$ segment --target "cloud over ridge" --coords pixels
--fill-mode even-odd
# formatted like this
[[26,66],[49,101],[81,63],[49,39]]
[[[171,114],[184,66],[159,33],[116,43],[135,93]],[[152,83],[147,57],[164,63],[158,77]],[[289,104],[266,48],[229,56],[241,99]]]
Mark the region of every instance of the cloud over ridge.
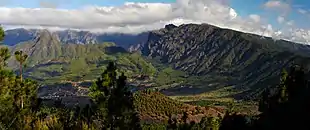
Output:
[[[310,39],[310,30],[298,28],[293,26],[293,21],[286,21],[282,15],[278,17],[279,24],[285,25],[285,28],[281,30],[276,29],[270,24],[264,23],[261,16],[254,14],[245,17],[238,16],[235,10],[222,2],[218,2],[217,0],[177,0],[176,3],[167,4],[165,3],[139,3],[127,2],[120,6],[111,7],[111,6],[102,7],[94,6],[89,6],[79,9],[66,9],[48,8],[53,5],[42,4],[45,6],[41,8],[25,8],[19,7],[14,8],[0,7],[0,24],[3,24],[8,27],[42,28],[46,28],[54,30],[69,29],[77,29],[86,30],[94,32],[104,32],[111,33],[115,32],[130,33],[137,33],[161,28],[170,23],[177,25],[189,23],[208,23],[220,27],[233,29],[239,31],[273,37],[277,39],[284,39],[304,43],[309,43]],[[267,9],[271,8],[285,10],[289,9],[289,4],[273,1],[265,3],[264,7]]]

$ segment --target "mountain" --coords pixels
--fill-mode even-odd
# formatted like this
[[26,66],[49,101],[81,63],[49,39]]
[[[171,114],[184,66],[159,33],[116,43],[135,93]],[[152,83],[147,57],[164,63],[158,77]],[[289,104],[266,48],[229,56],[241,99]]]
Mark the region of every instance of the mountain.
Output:
[[[257,94],[263,89],[269,86],[273,86],[279,82],[279,74],[282,69],[293,63],[301,63],[307,67],[309,65],[310,57],[310,51],[309,46],[281,40],[277,41],[267,37],[262,37],[257,35],[244,33],[227,29],[224,29],[206,24],[183,24],[185,25],[177,26],[169,25],[162,29],[150,32],[148,40],[144,45],[138,45],[143,55],[159,60],[163,64],[168,64],[173,68],[182,71],[191,76],[183,79],[188,80],[192,80],[189,85],[195,86],[182,88],[178,87],[166,90],[167,93],[180,94],[187,94],[199,93],[225,87],[226,86],[232,86],[241,93],[240,95]],[[196,86],[192,84],[198,84]]]
[[[58,38],[62,44],[90,44],[107,42],[111,42],[116,43],[116,45],[120,46],[126,49],[133,45],[140,44],[146,42],[148,36],[148,32],[146,32],[138,34],[132,34],[112,33],[110,34],[106,33],[100,34],[102,33],[94,33],[87,31],[63,30],[65,31],[57,31],[53,32],[54,35],[58,37]],[[4,33],[6,34],[4,41],[5,45],[13,46],[19,43],[24,42],[35,39],[35,38],[39,36],[41,31],[45,31],[44,30],[36,29],[27,29],[19,28],[17,29],[8,30]]]
[[[37,36],[32,40],[25,42],[23,42],[11,47],[10,48],[12,54],[18,50],[23,50],[29,57],[27,60],[26,67],[24,71],[24,75],[40,81],[55,83],[68,80],[72,81],[95,80],[102,72],[106,65],[110,61],[115,61],[120,67],[121,71],[125,72],[128,75],[139,74],[143,73],[152,75],[154,73],[155,69],[151,64],[144,60],[144,59],[140,54],[136,53],[131,53],[124,49],[110,42],[106,42],[101,44],[63,44],[59,38],[57,34],[50,32],[46,30],[41,30],[37,32]],[[12,68],[16,68],[19,66],[16,62],[13,57],[9,61],[9,66]]]
[[[23,32],[33,39],[10,47],[13,50],[25,49],[30,56],[28,60],[29,70],[26,74],[29,76],[39,77],[46,77],[46,79],[54,79],[52,77],[70,77],[72,79],[82,79],[81,75],[89,74],[88,79],[93,78],[100,73],[95,72],[101,67],[107,60],[117,60],[125,69],[131,73],[140,73],[142,66],[147,66],[147,73],[156,73],[155,82],[163,89],[162,92],[168,95],[185,95],[200,94],[206,92],[228,87],[238,92],[236,95],[229,95],[244,98],[245,95],[250,98],[259,94],[263,88],[274,86],[278,83],[279,75],[282,69],[294,63],[301,63],[309,67],[310,47],[306,45],[293,43],[288,41],[280,40],[275,41],[271,38],[221,28],[206,24],[186,24],[178,26],[170,24],[158,30],[142,33],[137,35],[121,34],[96,34],[85,31],[76,31],[68,30],[64,31],[50,32],[46,30],[32,30],[18,29],[14,32]],[[138,53],[131,53],[139,50],[143,56]],[[54,69],[62,72],[49,72]],[[83,68],[88,70],[78,73]],[[12,36],[13,30],[9,30]],[[109,42],[114,40],[115,44]],[[99,44],[89,44],[91,43],[101,43]]]
[[35,38],[37,34],[35,30],[29,30],[21,28],[17,29],[9,30],[5,31],[5,37],[3,42],[7,45],[12,46],[13,46],[19,43],[31,40]]

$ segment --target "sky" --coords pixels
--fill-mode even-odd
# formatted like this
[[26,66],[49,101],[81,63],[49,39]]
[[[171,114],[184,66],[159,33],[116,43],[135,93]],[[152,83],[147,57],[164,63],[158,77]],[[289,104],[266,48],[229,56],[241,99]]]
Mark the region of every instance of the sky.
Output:
[[224,28],[271,37],[275,39],[283,39],[301,43],[310,44],[310,14],[310,0],[0,0],[0,23],[5,29],[20,28],[37,28],[53,30],[73,29],[80,30],[84,30],[101,33],[112,33],[116,32],[123,33],[138,33],[161,28],[170,23],[177,25],[192,23],[200,24],[201,23],[207,23]]

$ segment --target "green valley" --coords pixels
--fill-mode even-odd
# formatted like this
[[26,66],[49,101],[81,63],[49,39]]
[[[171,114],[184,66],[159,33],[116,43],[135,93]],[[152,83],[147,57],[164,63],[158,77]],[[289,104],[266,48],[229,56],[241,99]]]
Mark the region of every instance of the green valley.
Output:
[[[0,128],[29,129],[72,129],[81,130],[110,129],[114,130],[121,129],[129,130],[162,129],[201,130],[199,129],[226,130],[233,128],[240,130],[275,127],[280,128],[281,121],[290,123],[290,119],[281,118],[287,110],[304,112],[303,107],[308,109],[307,102],[299,100],[304,99],[309,100],[308,73],[305,68],[309,68],[308,46],[282,41],[275,42],[271,39],[260,39],[260,36],[220,28],[206,24],[188,24],[179,26],[168,25],[164,28],[150,32],[147,41],[134,45],[129,48],[124,48],[113,42],[91,43],[97,39],[87,38],[88,44],[72,43],[62,43],[59,33],[51,32],[47,30],[37,30],[34,39],[17,43],[12,46],[0,46]],[[294,114],[289,112],[288,116],[296,118]],[[267,123],[276,118],[273,125]],[[69,41],[75,40],[68,37]]]

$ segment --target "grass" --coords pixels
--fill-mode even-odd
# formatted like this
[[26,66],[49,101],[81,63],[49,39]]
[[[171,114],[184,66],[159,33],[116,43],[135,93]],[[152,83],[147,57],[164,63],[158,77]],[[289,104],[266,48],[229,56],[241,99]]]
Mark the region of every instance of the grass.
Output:
[[169,67],[167,68],[166,68],[158,72],[158,73],[155,80],[156,83],[161,86],[163,85],[167,85],[175,83],[179,83],[184,81],[186,80],[185,75],[186,77],[186,73],[181,71],[175,70],[170,67]]

